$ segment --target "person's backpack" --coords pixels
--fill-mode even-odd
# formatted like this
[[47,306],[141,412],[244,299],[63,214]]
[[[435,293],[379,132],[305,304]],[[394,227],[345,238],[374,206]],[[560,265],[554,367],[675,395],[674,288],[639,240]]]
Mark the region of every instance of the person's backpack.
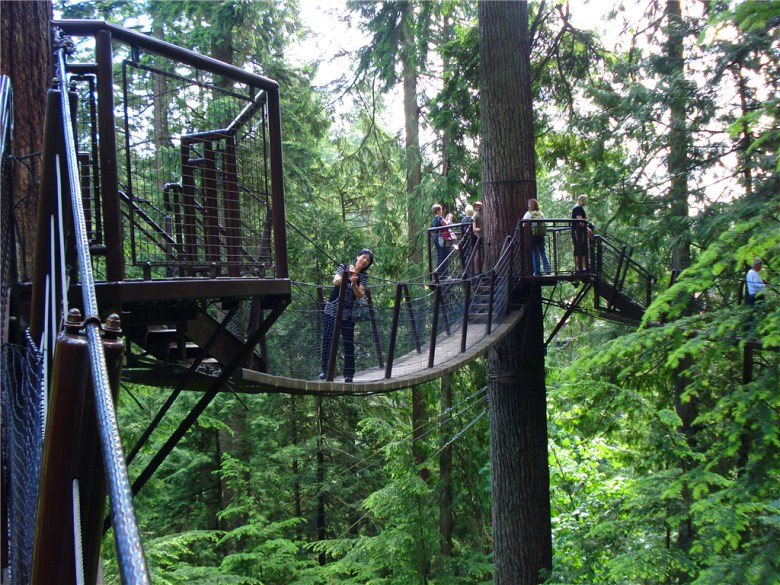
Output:
[[[543,222],[531,223],[531,232],[532,236],[542,236],[546,235],[547,228],[546,223]],[[530,211],[530,218],[533,220],[543,220],[544,216],[542,212],[537,210],[538,211]]]

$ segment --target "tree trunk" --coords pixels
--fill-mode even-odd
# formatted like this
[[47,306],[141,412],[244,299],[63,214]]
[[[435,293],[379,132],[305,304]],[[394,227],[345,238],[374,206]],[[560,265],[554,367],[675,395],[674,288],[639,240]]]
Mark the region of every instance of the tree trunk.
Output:
[[[668,171],[670,179],[669,195],[673,230],[672,262],[674,270],[681,271],[690,266],[690,249],[688,169],[688,145],[690,141],[686,114],[688,95],[685,83],[684,38],[685,33],[679,0],[668,0],[664,11],[667,17],[666,30],[667,35],[666,52],[668,68],[664,70],[669,88],[669,103],[671,126],[669,137]],[[681,420],[680,430],[691,448],[695,444],[697,431],[693,423],[697,415],[697,401],[693,399],[682,400],[690,380],[684,373],[689,366],[690,358],[686,358],[674,372],[673,379],[675,409]],[[695,539],[695,533],[691,519],[690,509],[692,498],[689,485],[684,484],[681,495],[685,515],[677,529],[676,545],[687,555]],[[684,457],[680,464],[685,471],[689,470],[693,462]],[[690,575],[685,574],[684,581]]]
[[[317,416],[318,434],[316,460],[317,460],[316,475],[317,496],[316,513],[316,528],[318,541],[324,541],[326,537],[325,494],[324,484],[325,480],[325,468],[323,444],[324,430],[323,432],[324,418],[322,396],[317,396]],[[327,561],[325,552],[321,552],[318,557],[319,565],[324,566]]]
[[452,474],[452,447],[448,444],[452,430],[451,417],[449,410],[452,406],[452,392],[449,374],[441,377],[441,402],[440,407],[442,414],[441,432],[443,445],[439,457],[440,479],[440,517],[439,521],[440,541],[440,556],[443,558],[452,556],[452,538],[453,526],[452,507],[453,497]]
[[680,271],[690,266],[690,247],[688,189],[688,153],[689,135],[686,116],[687,90],[685,83],[684,55],[683,50],[684,31],[679,0],[668,0],[666,7],[668,40],[666,48],[668,67],[666,71],[669,88],[669,101],[671,125],[669,140],[668,170],[670,181],[669,199],[672,217],[673,241],[673,268]]
[[46,96],[52,78],[50,38],[50,23],[52,16],[52,4],[50,0],[15,1],[11,0],[0,0],[0,73],[7,75],[11,80],[14,102],[14,121],[13,154],[18,163],[14,164],[14,200],[18,245],[18,270],[20,280],[28,280],[31,274],[34,250],[38,192]]
[[419,386],[414,386],[411,391],[412,403],[412,453],[415,464],[422,479],[427,482],[430,476],[430,470],[423,466],[426,458],[423,446],[423,438],[426,433],[427,419],[424,396]]
[[407,201],[408,238],[409,244],[408,257],[410,261],[415,262],[422,259],[422,247],[418,238],[421,226],[417,220],[413,204],[419,192],[422,174],[419,135],[419,109],[417,101],[417,74],[416,41],[412,27],[414,20],[413,3],[409,2],[404,4],[401,25],[403,40],[402,45],[404,49],[401,54],[403,77],[403,91],[405,126],[405,158]]
[[[546,404],[542,310],[539,286],[533,285],[518,292],[525,307],[525,317],[489,354],[490,382],[488,392],[490,411],[491,467],[493,492],[494,584],[528,585],[539,583],[552,565],[552,552],[547,449]],[[490,246],[487,257],[493,262],[503,240],[510,233],[526,208],[528,199],[536,196],[534,143],[527,3],[479,1],[480,90],[482,130],[481,149],[485,234]]]

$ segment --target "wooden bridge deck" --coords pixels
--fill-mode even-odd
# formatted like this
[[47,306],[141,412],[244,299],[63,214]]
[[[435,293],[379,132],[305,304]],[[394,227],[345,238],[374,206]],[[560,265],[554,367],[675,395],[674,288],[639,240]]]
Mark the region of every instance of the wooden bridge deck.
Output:
[[365,394],[382,393],[411,387],[435,379],[459,369],[482,355],[509,332],[524,315],[524,307],[510,313],[488,336],[484,336],[485,323],[469,323],[465,352],[460,352],[461,337],[460,328],[454,329],[452,335],[441,334],[437,341],[433,367],[421,369],[420,361],[427,356],[428,345],[423,346],[421,354],[415,351],[395,359],[391,378],[385,378],[385,369],[374,368],[357,372],[352,383],[345,383],[342,376],[331,382],[316,380],[304,380],[272,375],[246,369],[237,373],[233,381],[233,390],[241,392],[254,393],[269,392],[318,395]]

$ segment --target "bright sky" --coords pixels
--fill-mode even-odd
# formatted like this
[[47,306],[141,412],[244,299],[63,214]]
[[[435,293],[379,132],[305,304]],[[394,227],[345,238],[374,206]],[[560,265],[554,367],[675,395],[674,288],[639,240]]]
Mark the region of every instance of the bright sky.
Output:
[[[318,85],[324,85],[347,73],[350,64],[347,58],[336,56],[344,52],[353,51],[368,42],[368,38],[358,28],[356,22],[352,27],[343,19],[347,12],[344,0],[300,0],[301,16],[305,24],[315,36],[289,54],[294,58],[309,60],[318,56],[321,60],[320,72],[314,82]],[[614,5],[612,1],[594,0],[570,0],[570,8],[574,25],[586,30],[603,28],[602,18]],[[638,7],[646,3],[635,0],[628,0],[627,4]]]

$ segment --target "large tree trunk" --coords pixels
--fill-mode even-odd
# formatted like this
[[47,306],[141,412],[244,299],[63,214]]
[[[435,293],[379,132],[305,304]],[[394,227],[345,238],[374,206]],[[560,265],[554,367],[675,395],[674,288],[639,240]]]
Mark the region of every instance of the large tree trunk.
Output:
[[688,154],[689,134],[686,115],[687,99],[688,92],[685,83],[685,71],[683,39],[685,35],[679,0],[668,0],[666,7],[668,40],[666,48],[668,68],[665,72],[669,89],[669,104],[671,124],[669,143],[668,171],[670,179],[669,201],[672,215],[673,243],[672,258],[674,270],[682,271],[690,265],[690,244],[688,190]]
[[7,75],[11,81],[14,100],[14,137],[13,154],[18,163],[14,165],[14,201],[17,225],[19,278],[25,280],[30,277],[34,252],[38,191],[46,96],[52,78],[50,40],[50,23],[52,16],[52,4],[50,0],[15,1],[11,0],[0,0],[0,73]]
[[417,238],[422,227],[416,219],[413,202],[417,197],[421,183],[421,158],[419,136],[419,109],[417,101],[417,76],[416,41],[412,26],[414,20],[413,3],[407,1],[404,5],[401,20],[401,33],[404,38],[402,45],[404,49],[401,54],[403,78],[403,93],[405,124],[405,157],[407,204],[408,238],[409,243],[408,256],[411,261],[420,261],[423,248]]
[[[690,140],[686,114],[688,95],[685,79],[684,44],[685,29],[679,0],[668,0],[665,8],[667,41],[666,46],[667,67],[664,71],[669,89],[669,108],[671,124],[669,139],[668,171],[670,179],[669,201],[672,218],[671,224],[673,231],[672,258],[673,268],[680,273],[691,264],[690,255],[691,240],[689,227],[688,148]],[[674,401],[675,409],[681,420],[680,430],[690,447],[695,444],[697,432],[694,422],[697,416],[698,404],[695,399],[682,399],[690,381],[685,372],[690,365],[687,357],[673,373]],[[678,526],[676,544],[687,555],[696,537],[690,513],[692,501],[690,486],[686,483],[683,487],[681,495],[685,517]],[[685,471],[689,470],[693,462],[684,457],[680,464]],[[689,578],[685,570],[681,570],[683,581]]]
[[449,411],[452,406],[452,391],[449,374],[441,377],[441,418],[442,446],[439,457],[440,499],[440,516],[439,520],[440,542],[440,554],[443,566],[446,558],[452,556],[453,546],[452,536],[453,528],[453,520],[452,509],[453,497],[452,474],[452,449],[449,441],[452,430],[451,415]]
[[[552,567],[552,555],[546,420],[546,399],[542,310],[538,284],[519,292],[526,309],[524,318],[489,354],[490,383],[489,387],[492,484],[493,488],[494,584],[528,585],[542,582],[544,572]],[[528,199],[536,196],[534,144],[527,3],[479,1],[481,119],[482,123],[481,156],[486,240],[492,243],[488,257],[494,262],[501,241],[510,233],[526,208]]]

